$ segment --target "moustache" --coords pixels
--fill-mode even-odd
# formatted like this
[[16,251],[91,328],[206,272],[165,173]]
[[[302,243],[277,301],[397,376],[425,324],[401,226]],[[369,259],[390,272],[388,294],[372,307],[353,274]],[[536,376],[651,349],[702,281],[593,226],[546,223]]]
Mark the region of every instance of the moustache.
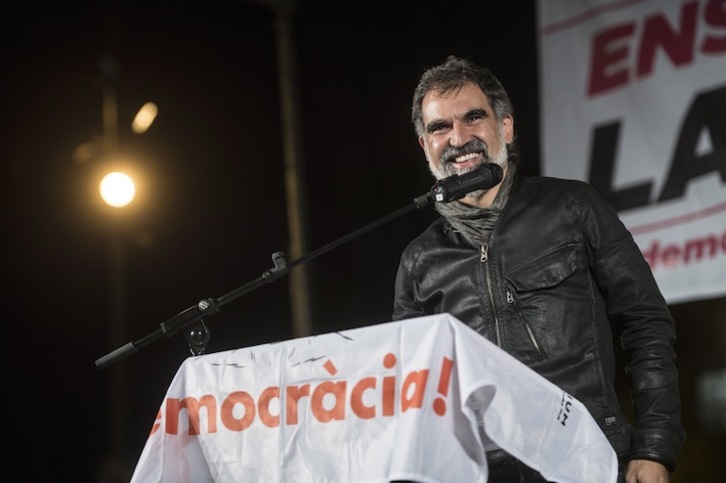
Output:
[[485,162],[491,162],[486,144],[479,139],[475,139],[460,147],[449,146],[443,150],[441,157],[442,164],[454,162],[456,158],[467,154],[480,153],[483,155]]

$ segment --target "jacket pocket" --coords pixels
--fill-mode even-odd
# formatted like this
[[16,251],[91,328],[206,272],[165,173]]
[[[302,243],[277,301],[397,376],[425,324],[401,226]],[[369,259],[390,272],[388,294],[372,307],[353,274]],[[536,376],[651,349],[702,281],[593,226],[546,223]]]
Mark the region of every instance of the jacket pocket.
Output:
[[560,284],[577,271],[577,244],[570,244],[553,250],[542,255],[517,267],[506,277],[517,292],[525,292],[553,288]]

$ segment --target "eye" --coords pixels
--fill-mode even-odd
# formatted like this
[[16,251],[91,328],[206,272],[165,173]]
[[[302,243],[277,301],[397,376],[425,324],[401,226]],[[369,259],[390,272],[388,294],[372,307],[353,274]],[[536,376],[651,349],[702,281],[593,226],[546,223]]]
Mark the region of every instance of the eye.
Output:
[[475,109],[466,114],[466,118],[467,122],[471,123],[480,121],[485,119],[488,117],[486,111],[478,109]]
[[440,123],[433,123],[428,126],[428,132],[433,134],[434,133],[440,132],[445,130],[448,128],[448,124],[442,122]]

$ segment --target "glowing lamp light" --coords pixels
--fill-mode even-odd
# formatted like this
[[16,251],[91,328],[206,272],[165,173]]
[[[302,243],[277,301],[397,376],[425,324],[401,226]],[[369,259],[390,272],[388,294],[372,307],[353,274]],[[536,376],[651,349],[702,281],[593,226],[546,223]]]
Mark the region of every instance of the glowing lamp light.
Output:
[[136,189],[133,180],[126,174],[119,172],[113,172],[106,175],[101,181],[99,189],[102,199],[110,206],[118,208],[124,207],[131,203],[135,197]]
[[132,123],[132,129],[135,134],[143,134],[153,123],[158,113],[158,107],[152,102],[146,102],[136,115]]

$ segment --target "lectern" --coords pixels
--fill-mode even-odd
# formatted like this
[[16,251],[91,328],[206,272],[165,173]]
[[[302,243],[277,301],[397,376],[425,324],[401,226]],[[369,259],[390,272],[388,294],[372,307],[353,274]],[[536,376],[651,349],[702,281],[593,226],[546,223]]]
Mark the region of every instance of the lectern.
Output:
[[425,482],[486,482],[488,476],[485,451],[502,447],[554,482],[616,482],[618,460],[608,441],[582,403],[543,378],[450,315],[444,314],[187,358],[171,382],[131,480],[135,483],[274,482],[387,482],[398,479]]

